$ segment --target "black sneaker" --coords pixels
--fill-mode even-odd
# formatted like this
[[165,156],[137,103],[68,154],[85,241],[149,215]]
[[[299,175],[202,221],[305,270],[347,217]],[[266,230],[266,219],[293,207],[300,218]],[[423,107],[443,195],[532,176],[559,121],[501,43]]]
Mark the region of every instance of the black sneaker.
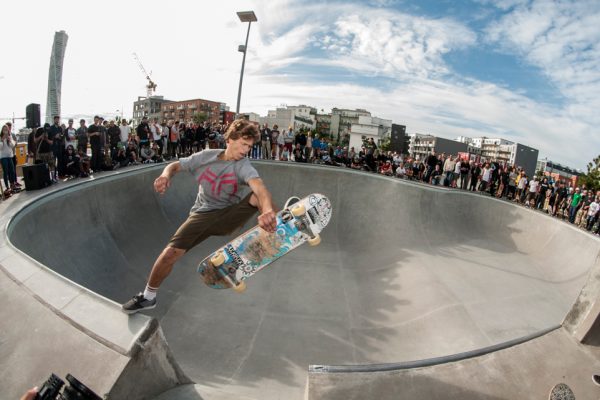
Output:
[[122,305],[122,311],[128,314],[133,314],[139,311],[144,310],[152,309],[156,307],[156,298],[152,300],[148,300],[144,298],[143,293],[140,293],[136,295],[129,301]]

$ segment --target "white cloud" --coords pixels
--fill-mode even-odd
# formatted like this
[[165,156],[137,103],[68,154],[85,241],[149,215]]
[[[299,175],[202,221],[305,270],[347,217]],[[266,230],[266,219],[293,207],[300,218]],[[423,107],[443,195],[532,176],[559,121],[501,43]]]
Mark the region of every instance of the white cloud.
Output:
[[597,94],[600,90],[600,30],[597,25],[600,20],[600,4],[596,1],[535,1],[530,3],[518,5],[501,19],[489,27],[488,36],[490,41],[502,44],[503,51],[521,56],[531,64],[540,68],[570,102],[571,111],[576,113],[575,117],[582,118],[594,123],[600,123],[600,116],[596,111],[600,105],[600,99]]

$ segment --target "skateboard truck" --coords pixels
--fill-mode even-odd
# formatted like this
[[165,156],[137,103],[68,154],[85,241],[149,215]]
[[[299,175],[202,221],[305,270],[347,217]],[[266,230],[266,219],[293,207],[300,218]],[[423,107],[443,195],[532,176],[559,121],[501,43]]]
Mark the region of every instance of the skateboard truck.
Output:
[[220,266],[223,265],[228,257],[224,254],[227,251],[220,251],[213,256],[210,260],[213,265],[217,270],[220,275],[229,283],[235,292],[240,293],[246,290],[246,286],[245,282],[241,281],[237,283],[229,276],[225,270]]

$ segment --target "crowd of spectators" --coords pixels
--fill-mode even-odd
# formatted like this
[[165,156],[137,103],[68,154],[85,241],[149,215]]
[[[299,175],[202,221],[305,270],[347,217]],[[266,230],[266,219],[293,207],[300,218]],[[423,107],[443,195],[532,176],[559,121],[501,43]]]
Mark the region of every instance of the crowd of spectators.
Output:
[[[431,154],[423,159],[408,157],[396,152],[382,151],[372,139],[365,140],[361,148],[334,145],[332,140],[305,129],[294,130],[290,127],[280,130],[278,126],[264,124],[260,129],[260,139],[248,153],[249,158],[330,165],[348,168],[488,195],[514,202],[564,220],[596,234],[600,231],[600,193],[547,177],[528,176],[519,166],[508,166],[495,162],[479,162],[461,159],[457,155]],[[225,149],[224,134],[228,126],[206,122],[199,124],[174,121],[161,122],[144,118],[134,129],[125,121],[106,121],[97,115],[89,128],[83,119],[75,129],[71,118],[67,125],[61,124],[60,117],[54,117],[54,125],[47,124],[30,135],[28,146],[30,159],[49,164],[53,180],[87,176],[94,172],[110,170],[143,163],[155,163],[186,156],[205,149]],[[14,159],[9,150],[17,140],[10,141],[10,125],[2,127],[2,141],[0,146],[5,186],[18,191],[16,176],[8,164],[8,158]]]
[[396,152],[381,151],[372,138],[366,140],[360,150],[346,146],[335,146],[328,140],[306,131],[300,131],[295,135],[291,128],[281,134],[275,124],[271,130],[266,124],[261,129],[261,142],[256,144],[249,155],[251,158],[314,163],[337,166],[359,170],[451,188],[485,194],[516,203],[566,221],[595,234],[600,234],[600,191],[596,192],[561,181],[556,181],[551,177],[528,176],[524,170],[517,166],[503,165],[497,162],[479,162],[461,159],[458,155],[432,154],[423,159],[408,157]]
[[53,181],[83,177],[102,171],[108,171],[132,165],[163,162],[170,159],[188,155],[206,148],[225,148],[223,134],[227,126],[205,122],[201,124],[187,124],[176,121],[167,121],[162,123],[156,120],[149,121],[145,116],[137,127],[132,127],[127,120],[105,120],[99,116],[94,116],[94,122],[88,127],[84,119],[79,120],[79,126],[75,128],[73,119],[69,119],[67,125],[63,124],[59,116],[55,116],[52,125],[46,124],[31,133],[28,140],[28,151],[29,163],[47,163]]

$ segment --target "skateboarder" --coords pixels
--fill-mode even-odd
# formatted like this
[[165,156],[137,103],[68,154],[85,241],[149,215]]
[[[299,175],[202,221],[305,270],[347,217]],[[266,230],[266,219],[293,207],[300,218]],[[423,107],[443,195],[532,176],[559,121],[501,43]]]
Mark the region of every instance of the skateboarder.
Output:
[[253,145],[260,137],[258,129],[246,120],[235,120],[224,135],[227,145],[226,150],[215,149],[203,151],[168,165],[154,182],[154,189],[162,195],[170,186],[172,177],[183,170],[192,173],[199,184],[198,194],[187,220],[178,229],[155,262],[144,291],[136,295],[121,307],[124,312],[130,314],[156,307],[156,294],[161,284],[170,273],[177,260],[193,247],[213,235],[226,235],[243,226],[250,217],[259,211],[258,224],[262,228],[273,233],[276,226],[276,215],[270,194],[257,172],[246,157]]

